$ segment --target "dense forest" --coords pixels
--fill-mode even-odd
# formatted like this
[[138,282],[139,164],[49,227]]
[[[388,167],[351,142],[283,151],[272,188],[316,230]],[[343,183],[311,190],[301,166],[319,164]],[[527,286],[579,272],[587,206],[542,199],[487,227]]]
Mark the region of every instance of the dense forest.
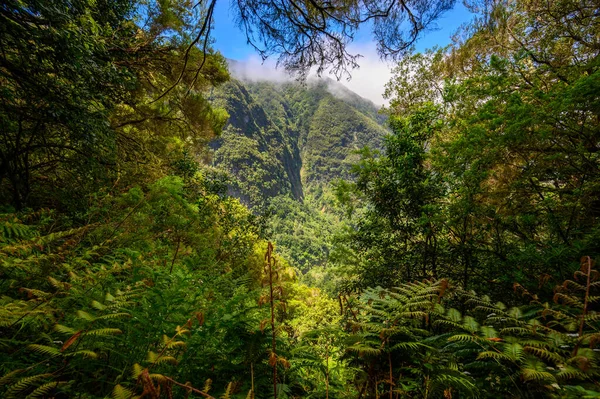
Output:
[[[272,55],[301,81],[250,80],[210,45],[216,1],[58,0],[8,0],[0,3],[0,396],[4,398],[357,398],[600,398],[600,272],[593,261],[600,256],[600,4],[594,0],[466,1],[475,18],[455,33],[451,45],[418,53],[412,45],[454,2],[374,0],[349,1],[243,0],[232,2],[236,22],[261,56]],[[387,105],[380,109],[330,79],[309,77],[310,70],[342,77],[360,61],[346,47],[362,25],[369,24],[380,55],[395,60],[392,78],[386,87]]]

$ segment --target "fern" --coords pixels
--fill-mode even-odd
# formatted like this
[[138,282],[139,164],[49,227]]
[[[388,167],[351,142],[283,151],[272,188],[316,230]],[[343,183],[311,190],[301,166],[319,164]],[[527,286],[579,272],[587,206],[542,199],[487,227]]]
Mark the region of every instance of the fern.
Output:
[[61,354],[60,350],[57,348],[44,345],[35,344],[31,344],[27,346],[30,350],[49,356],[53,357],[54,356],[60,356]]
[[4,395],[4,399],[21,399],[26,396],[26,392],[31,390],[35,387],[38,387],[40,382],[47,379],[52,375],[46,373],[22,378],[8,388]]
[[90,330],[84,333],[84,335],[99,336],[106,336],[122,334],[122,330],[115,328],[102,328],[98,329]]
[[112,398],[115,399],[131,399],[135,397],[135,393],[129,389],[126,388],[119,384],[117,384],[114,388],[112,392]]
[[207,394],[208,394],[211,389],[212,385],[212,381],[211,379],[207,379],[205,382],[203,389],[203,392]]
[[18,375],[26,370],[22,369],[17,369],[12,371],[11,371],[6,374],[0,378],[0,386],[9,385],[19,378]]
[[229,382],[226,389],[224,393],[220,398],[223,399],[231,399],[231,395],[233,386],[233,382]]
[[50,393],[57,391],[60,387],[65,385],[68,383],[60,380],[56,382],[49,382],[41,385],[28,395],[25,399],[32,399],[45,398],[50,397]]

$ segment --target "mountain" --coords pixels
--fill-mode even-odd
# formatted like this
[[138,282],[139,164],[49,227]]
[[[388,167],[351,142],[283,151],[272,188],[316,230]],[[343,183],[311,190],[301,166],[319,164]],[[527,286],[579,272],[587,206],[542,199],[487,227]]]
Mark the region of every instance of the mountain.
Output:
[[234,78],[213,93],[213,101],[226,109],[230,117],[220,137],[212,142],[211,146],[214,151],[213,166],[230,174],[229,193],[266,218],[266,235],[277,244],[279,252],[295,266],[303,272],[326,261],[331,238],[340,224],[340,215],[335,212],[331,183],[339,178],[350,179],[350,166],[358,160],[357,150],[365,146],[381,149],[383,137],[387,134],[384,118],[373,103],[362,98],[331,79],[312,79],[303,84],[284,80],[276,81],[252,80],[233,65]]
[[253,81],[239,75],[213,93],[213,101],[227,110],[230,115],[229,121],[220,137],[212,143],[215,166],[228,171],[233,177],[229,193],[251,207],[268,204],[272,198],[282,195],[287,195],[301,202],[307,193],[321,189],[335,179],[349,178],[349,166],[358,159],[355,150],[368,146],[380,149],[383,136],[388,132],[384,126],[385,118],[378,114],[376,106],[330,79],[313,79],[303,84],[288,82]]

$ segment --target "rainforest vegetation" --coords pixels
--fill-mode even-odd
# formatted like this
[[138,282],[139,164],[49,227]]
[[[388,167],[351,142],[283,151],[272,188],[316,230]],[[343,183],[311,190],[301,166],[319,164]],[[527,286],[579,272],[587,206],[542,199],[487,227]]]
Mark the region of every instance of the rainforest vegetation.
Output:
[[[451,45],[418,53],[411,46],[453,2],[374,0],[349,1],[244,0],[233,2],[235,19],[261,56],[273,55],[303,82],[250,81],[210,45],[215,1],[59,0],[8,0],[0,3],[0,396],[4,398],[325,398],[600,398],[600,271],[594,264],[600,255],[600,4],[595,0],[470,0],[465,3],[475,17],[455,34]],[[346,49],[355,32],[368,23],[380,54],[396,61],[385,95],[389,103],[381,110],[332,80],[307,77],[311,69],[343,77],[359,60]]]

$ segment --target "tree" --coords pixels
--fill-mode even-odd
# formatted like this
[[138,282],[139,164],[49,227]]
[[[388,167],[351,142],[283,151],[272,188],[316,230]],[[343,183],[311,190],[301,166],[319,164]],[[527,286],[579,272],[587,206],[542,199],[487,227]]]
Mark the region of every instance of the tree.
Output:
[[[385,155],[378,157],[367,154],[357,168],[358,190],[364,197],[365,214],[357,219],[356,228],[350,237],[363,261],[358,276],[386,276],[418,264],[427,269],[428,259],[414,255],[420,254],[418,243],[424,231],[414,230],[419,213],[406,212],[404,200],[410,204],[429,203],[429,207],[421,208],[421,215],[430,215],[437,245],[425,251],[437,260],[437,271],[466,287],[483,286],[501,295],[515,282],[532,286],[546,283],[548,278],[564,279],[576,265],[572,260],[587,254],[597,256],[598,218],[598,100],[598,51],[593,38],[597,20],[591,12],[594,2],[543,4],[532,0],[493,4],[481,18],[462,32],[452,46],[408,57],[396,68],[394,77],[388,86],[391,120],[404,120],[410,128],[428,106],[436,109],[434,129],[421,146],[420,167],[403,163],[417,154],[387,142]],[[403,189],[428,180],[418,176],[419,169],[440,184],[436,187],[412,193]],[[393,174],[390,165],[404,165]],[[395,137],[409,137],[396,133]]]
[[[433,27],[436,19],[454,5],[454,0],[431,1],[423,0],[400,1],[396,0],[339,0],[335,1],[309,0],[304,1],[290,0],[267,1],[263,0],[231,0],[231,8],[235,14],[237,23],[245,34],[250,45],[256,49],[263,59],[272,55],[278,55],[278,65],[304,79],[312,68],[316,66],[318,75],[329,69],[339,79],[357,66],[358,55],[349,53],[347,47],[360,27],[368,25],[371,29],[380,55],[395,57],[403,55],[414,43],[422,32]],[[213,22],[212,17],[217,0],[211,0],[207,7],[207,12],[198,22],[198,27],[193,44],[202,43],[202,47],[206,49],[208,45]]]
[[[132,0],[113,2],[79,1],[74,3],[60,0],[50,2],[32,0],[5,2],[0,9],[0,79],[2,90],[0,106],[0,190],[6,200],[1,201],[18,208],[29,206],[71,206],[108,181],[119,181],[125,165],[148,161],[148,153],[159,158],[165,154],[165,146],[171,153],[178,142],[199,141],[221,128],[227,115],[213,111],[201,94],[210,84],[224,81],[227,77],[224,60],[210,53],[201,54],[196,48],[188,50],[189,65],[203,65],[202,73],[182,67],[179,52],[188,47],[187,31],[192,13],[180,4],[148,3],[145,7]],[[187,83],[185,89],[180,88],[149,104],[177,80]],[[146,15],[146,21],[138,21],[141,15]]]

